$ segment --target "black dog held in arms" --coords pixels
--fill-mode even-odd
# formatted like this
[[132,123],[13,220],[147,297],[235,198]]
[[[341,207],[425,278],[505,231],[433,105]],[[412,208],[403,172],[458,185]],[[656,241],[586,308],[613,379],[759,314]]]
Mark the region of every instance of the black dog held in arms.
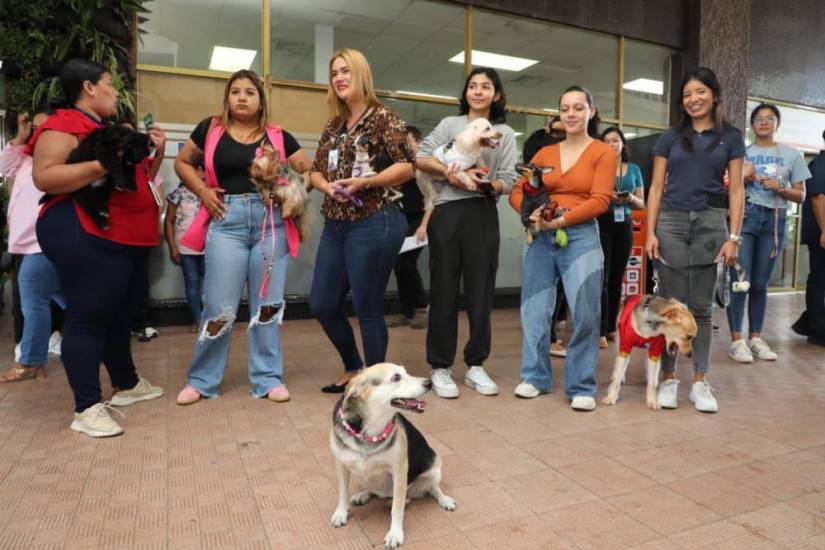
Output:
[[96,225],[102,229],[107,229],[109,225],[109,201],[113,191],[136,192],[135,169],[150,153],[150,141],[149,136],[123,126],[109,126],[93,130],[70,154],[67,160],[67,164],[98,160],[107,172],[105,176],[72,193],[76,202],[89,215]]

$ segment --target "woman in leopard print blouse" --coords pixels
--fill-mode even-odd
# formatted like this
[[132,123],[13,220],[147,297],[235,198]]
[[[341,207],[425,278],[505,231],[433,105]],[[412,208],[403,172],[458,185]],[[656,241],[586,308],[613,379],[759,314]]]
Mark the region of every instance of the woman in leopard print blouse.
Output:
[[[327,101],[331,114],[320,141],[310,178],[313,186],[325,194],[321,212],[325,220],[317,255],[310,297],[310,309],[341,356],[345,370],[336,382],[321,389],[328,393],[342,393],[348,380],[362,367],[385,361],[388,333],[383,314],[383,297],[390,274],[407,229],[403,213],[391,203],[395,192],[393,188],[414,177],[413,158],[405,144],[405,126],[397,114],[380,103],[375,94],[370,68],[364,55],[356,50],[342,49],[335,53],[330,62]],[[344,299],[350,290],[361,330],[364,358],[359,354],[353,331],[344,313]]]

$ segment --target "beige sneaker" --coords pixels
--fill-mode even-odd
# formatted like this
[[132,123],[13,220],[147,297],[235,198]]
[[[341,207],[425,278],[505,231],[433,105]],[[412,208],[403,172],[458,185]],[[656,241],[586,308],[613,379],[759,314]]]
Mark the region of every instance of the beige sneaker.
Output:
[[409,324],[410,328],[415,329],[426,329],[428,325],[428,308],[417,308],[412,319],[410,320]]
[[163,389],[159,387],[151,385],[149,381],[139,376],[139,383],[132,389],[119,391],[112,396],[110,403],[115,406],[127,406],[135,403],[139,401],[154,399],[163,395]]
[[386,320],[386,324],[387,328],[395,328],[407,326],[409,325],[411,320],[403,315],[394,315]]
[[125,418],[121,412],[111,407],[110,402],[96,404],[79,413],[75,413],[74,420],[70,427],[74,431],[84,433],[91,437],[109,437],[119,435],[124,432],[123,428],[111,418],[108,410],[113,410]]

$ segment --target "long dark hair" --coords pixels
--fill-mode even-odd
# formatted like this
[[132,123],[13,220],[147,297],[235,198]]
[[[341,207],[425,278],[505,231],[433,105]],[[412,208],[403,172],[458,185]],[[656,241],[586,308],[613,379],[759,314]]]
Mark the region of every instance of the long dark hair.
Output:
[[491,104],[490,111],[490,122],[494,124],[506,122],[506,113],[505,109],[506,103],[506,97],[501,79],[497,71],[493,68],[479,67],[472,70],[466,79],[465,84],[460,97],[460,105],[459,114],[464,115],[468,114],[470,109],[467,101],[466,96],[470,81],[474,75],[483,74],[491,80],[493,84],[495,92],[499,94],[499,99]]
[[88,81],[94,84],[98,83],[107,70],[101,65],[86,59],[78,58],[70,59],[63,67],[59,77],[62,96],[56,103],[63,107],[71,107],[77,102],[81,95],[83,90],[83,83]]
[[691,118],[685,109],[683,103],[683,95],[685,86],[692,80],[697,80],[709,88],[713,96],[713,103],[711,113],[711,117],[714,123],[714,138],[707,147],[707,151],[711,151],[721,142],[724,129],[732,126],[727,123],[719,110],[722,100],[722,88],[716,75],[712,69],[705,67],[698,66],[687,73],[682,80],[676,99],[676,108],[680,114],[681,128],[681,139],[682,147],[689,152],[693,152],[693,136],[694,132]]
[[[561,93],[559,97],[559,108],[561,105],[561,98],[566,94],[570,92],[582,92],[586,97],[587,102],[590,108],[593,109],[595,105],[594,98],[591,92],[587,89],[579,85],[571,85]],[[600,120],[598,109],[596,109],[595,114],[588,120],[587,127],[587,134],[594,139],[598,139],[599,136],[598,131]]]
[[604,141],[607,135],[611,133],[616,133],[619,137],[622,143],[621,161],[625,163],[630,161],[630,153],[628,144],[626,138],[621,129],[616,126],[611,126],[606,129],[601,133],[600,138],[601,141]]

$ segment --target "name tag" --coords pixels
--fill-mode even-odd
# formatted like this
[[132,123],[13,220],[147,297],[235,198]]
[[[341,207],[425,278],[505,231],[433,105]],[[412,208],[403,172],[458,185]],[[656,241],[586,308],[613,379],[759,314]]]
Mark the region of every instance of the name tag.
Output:
[[614,218],[614,222],[624,222],[626,218],[625,217],[625,210],[623,206],[614,206],[613,211]]
[[328,172],[330,174],[338,169],[339,157],[339,153],[337,149],[330,149],[328,156]]

